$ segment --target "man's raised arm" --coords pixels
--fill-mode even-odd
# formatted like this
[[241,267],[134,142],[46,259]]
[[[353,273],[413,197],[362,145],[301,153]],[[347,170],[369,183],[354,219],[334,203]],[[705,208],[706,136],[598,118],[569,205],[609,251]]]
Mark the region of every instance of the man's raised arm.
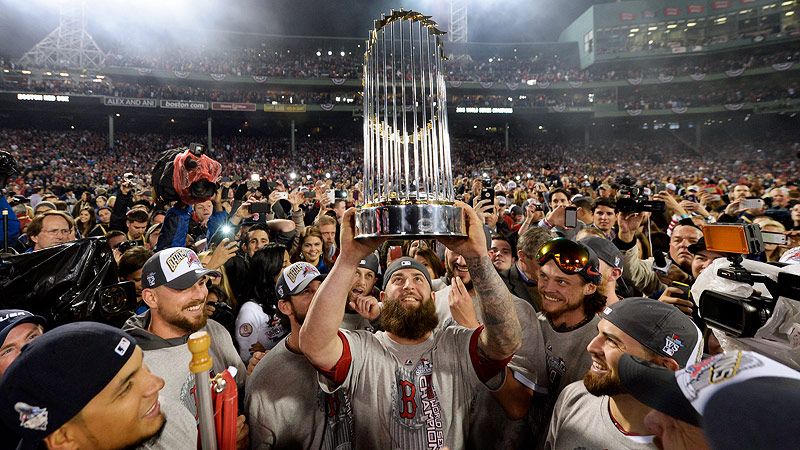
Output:
[[512,295],[492,264],[489,258],[482,224],[474,210],[464,203],[457,202],[465,211],[468,239],[440,239],[446,246],[464,257],[475,289],[479,296],[482,310],[484,329],[481,334],[478,347],[484,357],[494,360],[503,360],[511,357],[521,344],[521,327],[517,317]]
[[345,306],[353,277],[360,261],[377,248],[381,241],[380,239],[355,240],[355,208],[350,208],[343,217],[341,231],[342,245],[340,255],[330,272],[317,291],[313,299],[300,332],[300,348],[313,365],[321,369],[333,368],[342,356],[343,344],[338,335],[338,330],[344,316]]

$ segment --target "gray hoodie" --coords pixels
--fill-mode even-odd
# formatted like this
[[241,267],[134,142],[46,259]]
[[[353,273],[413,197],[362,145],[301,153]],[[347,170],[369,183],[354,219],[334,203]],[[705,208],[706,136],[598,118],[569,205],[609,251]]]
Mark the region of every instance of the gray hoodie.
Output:
[[[144,360],[151,372],[165,380],[165,386],[161,391],[160,396],[183,404],[194,416],[198,417],[193,393],[195,385],[194,376],[189,370],[191,355],[187,345],[188,335],[177,338],[164,339],[148,331],[151,311],[131,317],[124,325],[123,330],[135,337],[144,354]],[[205,327],[200,328],[210,334],[212,342],[209,353],[213,361],[212,376],[221,372],[231,365],[237,369],[236,381],[242,397],[247,374],[246,369],[233,344],[231,336],[223,326],[209,318]]]

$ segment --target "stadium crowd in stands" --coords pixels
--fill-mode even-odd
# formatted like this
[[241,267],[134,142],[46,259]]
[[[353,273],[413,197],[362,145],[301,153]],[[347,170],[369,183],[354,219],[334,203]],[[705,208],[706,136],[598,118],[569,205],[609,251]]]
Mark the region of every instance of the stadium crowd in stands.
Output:
[[[661,76],[680,76],[723,73],[731,70],[765,68],[777,64],[797,63],[800,59],[800,49],[785,46],[775,49],[758,48],[750,51],[738,51],[729,54],[701,55],[682,55],[654,64],[644,64],[639,61],[624,63],[617,61],[597,63],[588,69],[580,69],[577,59],[550,53],[535,53],[529,56],[511,56],[498,54],[467,59],[455,58],[445,63],[445,78],[452,81],[523,82],[602,81],[641,79],[655,79]],[[159,51],[147,51],[147,57],[134,56],[135,52],[112,52],[106,63],[107,67],[124,67],[151,70],[155,69],[200,74],[218,74],[242,76],[264,76],[274,78],[332,78],[361,79],[362,52],[347,51],[344,56],[337,52],[326,53],[311,49],[285,50],[271,50],[254,48],[234,49],[171,49]],[[23,69],[32,67],[18,67],[11,56],[0,57],[0,67],[7,69]],[[70,68],[48,67],[54,70]]]

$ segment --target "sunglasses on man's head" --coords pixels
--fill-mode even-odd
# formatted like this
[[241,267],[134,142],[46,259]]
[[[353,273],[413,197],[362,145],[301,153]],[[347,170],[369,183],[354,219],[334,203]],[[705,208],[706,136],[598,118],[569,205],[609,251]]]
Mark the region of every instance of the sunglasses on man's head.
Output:
[[557,238],[547,242],[542,245],[537,253],[537,260],[539,265],[543,265],[548,261],[552,259],[562,272],[569,274],[579,274],[594,278],[600,276],[598,269],[591,264],[591,257],[587,248],[580,244],[565,238]]

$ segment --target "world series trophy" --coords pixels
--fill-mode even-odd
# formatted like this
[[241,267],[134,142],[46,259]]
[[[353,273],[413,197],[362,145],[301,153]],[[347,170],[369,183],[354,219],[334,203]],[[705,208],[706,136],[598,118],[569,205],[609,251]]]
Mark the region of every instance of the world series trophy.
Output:
[[447,114],[446,90],[443,72],[444,51],[441,37],[444,33],[430,17],[414,11],[399,10],[377,19],[366,45],[363,72],[364,204],[356,213],[356,238],[364,238],[380,236],[403,239],[466,236],[464,210],[455,205]]

